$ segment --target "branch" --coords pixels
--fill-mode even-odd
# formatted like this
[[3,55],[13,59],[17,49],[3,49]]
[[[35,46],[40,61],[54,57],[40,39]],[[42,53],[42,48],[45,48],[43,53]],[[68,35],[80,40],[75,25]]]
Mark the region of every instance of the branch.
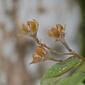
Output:
[[72,52],[66,53],[62,53],[55,50],[49,47],[45,44],[41,42],[40,42],[38,38],[34,36],[32,36],[33,38],[36,42],[36,43],[40,45],[43,44],[45,48],[46,48],[52,52],[60,56],[65,55],[73,55],[73,53]]
[[61,41],[61,42],[68,51],[72,53],[71,54],[75,57],[77,57],[83,60],[85,60],[85,58],[82,56],[80,56],[74,51],[69,47],[65,39],[64,38],[59,40]]

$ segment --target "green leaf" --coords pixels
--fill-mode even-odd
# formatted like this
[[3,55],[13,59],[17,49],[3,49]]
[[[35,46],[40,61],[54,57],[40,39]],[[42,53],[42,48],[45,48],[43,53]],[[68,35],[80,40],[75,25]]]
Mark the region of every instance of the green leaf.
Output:
[[58,85],[85,85],[85,62],[82,62],[82,63],[76,71],[77,72],[74,72],[72,76],[66,78],[55,84]]
[[82,63],[78,69],[77,69],[76,73],[81,72],[85,72],[85,62],[82,62]]
[[56,85],[56,83],[63,74],[64,74],[75,67],[80,65],[82,61],[81,59],[77,58],[71,58],[65,61],[66,62],[58,63],[54,65],[49,69],[48,70],[44,75],[43,78],[42,78],[40,83],[42,84],[40,85]]
[[66,79],[59,81],[61,82],[56,83],[56,85],[85,85],[85,73],[83,72],[77,72],[79,73],[74,73],[73,75],[68,78],[64,78]]

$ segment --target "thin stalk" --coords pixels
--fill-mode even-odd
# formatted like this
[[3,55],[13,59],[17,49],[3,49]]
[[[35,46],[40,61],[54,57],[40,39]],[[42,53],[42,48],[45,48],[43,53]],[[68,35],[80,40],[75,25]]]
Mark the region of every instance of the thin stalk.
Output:
[[69,46],[65,40],[66,39],[62,39],[60,40],[61,42],[69,52],[72,52],[72,50]]
[[62,39],[60,40],[61,42],[70,53],[71,51],[71,54],[75,57],[77,57],[83,60],[85,60],[85,58],[81,56],[80,56],[70,48],[65,40],[66,39]]
[[38,38],[37,37],[33,37],[33,38],[36,42],[36,43],[40,45],[43,44],[45,48],[46,48],[52,52],[60,56],[67,55],[73,55],[72,52],[66,53],[62,53],[55,50],[49,47],[45,44],[40,42]]

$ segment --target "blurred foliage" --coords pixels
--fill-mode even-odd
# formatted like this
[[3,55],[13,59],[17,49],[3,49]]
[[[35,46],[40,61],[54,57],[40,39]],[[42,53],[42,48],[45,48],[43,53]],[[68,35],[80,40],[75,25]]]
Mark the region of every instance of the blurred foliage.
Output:
[[85,0],[77,0],[80,6],[81,12],[81,21],[79,31],[80,29],[81,37],[81,41],[82,39],[81,43],[82,47],[81,52],[82,56],[85,56]]

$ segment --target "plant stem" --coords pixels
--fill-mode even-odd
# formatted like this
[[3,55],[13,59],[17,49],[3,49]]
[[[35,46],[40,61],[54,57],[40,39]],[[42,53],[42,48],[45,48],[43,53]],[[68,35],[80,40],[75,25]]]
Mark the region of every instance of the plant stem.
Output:
[[80,56],[69,47],[65,39],[64,38],[60,40],[61,42],[69,52],[71,52],[74,57],[77,57],[83,60],[85,60],[85,58],[81,56]]
[[[58,62],[63,62],[73,57],[76,57],[74,56],[70,56],[67,58],[62,59],[58,59],[51,57],[47,56],[49,57],[46,59]],[[77,56],[77,58],[78,58],[78,57]]]
[[[70,48],[65,39],[63,38],[60,39],[61,42],[69,52],[70,53],[62,53],[55,50],[49,47],[45,44],[39,41],[39,40],[36,36],[32,36],[34,40],[35,40],[37,44],[41,45],[45,45],[43,46],[52,52],[60,56],[65,55],[73,55],[70,57],[69,58],[74,57],[81,58],[79,59],[85,60],[85,58],[81,56],[80,56]],[[58,62],[63,62],[68,59],[68,58],[67,58],[63,60],[58,60],[52,57],[49,57],[48,60],[52,60]]]
[[33,38],[36,42],[36,43],[40,45],[43,44],[45,48],[46,48],[52,52],[60,56],[65,55],[73,55],[72,52],[66,53],[62,53],[55,50],[49,47],[45,44],[40,42],[38,38],[37,37],[33,37]]
[[69,52],[72,52],[72,49],[70,48],[65,40],[66,39],[62,39],[60,40],[61,42],[66,48]]

